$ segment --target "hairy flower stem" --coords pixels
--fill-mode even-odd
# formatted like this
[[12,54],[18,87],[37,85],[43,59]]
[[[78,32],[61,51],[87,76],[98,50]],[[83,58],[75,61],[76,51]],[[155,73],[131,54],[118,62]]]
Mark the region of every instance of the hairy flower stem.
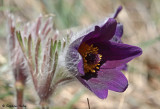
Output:
[[17,105],[17,109],[23,109],[23,106],[22,108],[23,104],[23,98],[24,86],[22,82],[18,81],[17,80],[15,84],[16,92],[16,99]]
[[23,104],[23,90],[16,90],[17,96],[17,109],[22,109],[22,107],[21,107]]
[[49,105],[47,101],[40,101],[41,109],[49,109]]
[[49,109],[48,105],[46,108],[45,106],[43,107],[42,105],[41,109]]

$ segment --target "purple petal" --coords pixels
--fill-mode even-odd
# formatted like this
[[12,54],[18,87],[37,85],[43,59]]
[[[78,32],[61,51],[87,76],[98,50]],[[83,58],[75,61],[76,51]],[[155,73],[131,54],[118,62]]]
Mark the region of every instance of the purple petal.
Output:
[[76,77],[84,86],[90,90],[91,90],[90,86],[86,83],[86,80],[82,79],[78,74]]
[[115,34],[116,28],[117,23],[115,19],[111,18],[101,27],[97,26],[95,26],[95,30],[86,35],[82,41],[83,42],[85,42],[90,45],[91,44],[106,40],[110,40],[113,36]]
[[103,99],[107,98],[108,94],[108,90],[107,85],[103,84],[101,80],[93,78],[94,79],[92,79],[88,81],[87,82],[87,83],[90,87],[92,92],[96,93],[94,94],[96,95],[100,98]]
[[116,69],[100,69],[100,71],[98,71],[98,76],[97,78],[93,78],[87,81],[83,79],[79,76],[77,76],[77,79],[85,86],[96,95],[100,98],[103,99],[107,97],[108,93],[108,89],[111,90],[118,92],[122,92],[125,91],[128,86],[128,82],[126,78],[123,74],[124,73],[122,73]]
[[79,46],[79,42],[78,41],[80,40],[77,40],[73,42],[70,46],[66,54],[65,60],[66,64],[66,68],[67,67],[69,71],[73,73],[73,75],[77,75],[78,72],[79,74],[77,67],[78,64],[80,59],[79,58],[79,54],[77,50],[78,46]]
[[122,37],[123,33],[123,25],[119,23],[118,22],[116,29],[115,36],[119,37],[120,39]]
[[104,61],[103,66],[102,64],[101,68],[110,68],[112,69],[120,66],[127,63],[128,62],[134,58],[142,54],[142,52],[141,48],[134,46],[129,45],[120,43],[111,42],[107,41],[109,42],[103,42],[95,44],[95,47],[96,45],[99,49],[99,53],[102,54],[102,61]]
[[120,71],[122,70],[127,71],[128,67],[128,66],[129,65],[126,64],[122,65],[116,68],[117,69]]
[[122,9],[122,6],[119,6],[114,15],[113,18],[116,18]]
[[107,85],[103,84],[101,80],[97,79],[94,78],[87,81],[81,78],[82,77],[77,77],[78,80],[86,87],[91,91],[98,97],[102,99],[103,99],[107,98],[108,94],[108,92]]
[[110,41],[120,43],[122,43],[121,38],[123,34],[123,25],[119,23],[117,25],[115,34]]
[[112,90],[117,92],[121,92],[125,91],[128,86],[128,81],[124,75],[124,74],[119,71],[120,70],[114,69],[102,69],[98,72],[98,76],[99,80],[103,81],[104,85],[105,83],[109,90]]
[[86,73],[84,73],[83,60],[79,60],[81,61],[79,62],[77,67],[80,74],[84,75]]

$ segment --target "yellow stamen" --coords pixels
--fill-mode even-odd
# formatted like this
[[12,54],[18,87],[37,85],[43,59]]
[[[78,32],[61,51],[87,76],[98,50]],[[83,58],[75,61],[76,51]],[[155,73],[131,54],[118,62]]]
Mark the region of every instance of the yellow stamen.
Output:
[[[99,51],[98,47],[94,47],[93,44],[89,46],[88,44],[82,43],[79,48],[78,51],[81,55],[83,57],[84,71],[86,73],[90,71],[93,73],[96,72],[95,69],[99,69],[99,67],[97,66],[101,65],[99,63],[102,57],[102,55],[100,54],[98,54],[98,49]],[[98,55],[99,59],[97,62],[90,64],[88,64],[86,58],[89,53],[92,54]]]

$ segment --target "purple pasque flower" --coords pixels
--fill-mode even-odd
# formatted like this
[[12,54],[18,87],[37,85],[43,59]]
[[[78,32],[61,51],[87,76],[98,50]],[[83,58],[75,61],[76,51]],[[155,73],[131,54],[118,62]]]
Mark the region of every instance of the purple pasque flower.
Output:
[[117,22],[115,19],[118,14],[122,8],[123,7],[119,7],[115,14],[113,18],[110,18],[101,26],[96,25],[94,29],[94,30],[74,41],[70,46],[67,55],[66,61],[68,69],[75,74],[76,74],[76,78],[85,86],[96,95],[100,98],[102,99],[106,98],[108,94],[108,90],[116,91],[117,92],[121,92],[125,91],[128,86],[128,81],[127,79],[121,71],[122,70],[126,68],[126,63],[127,63],[134,58],[142,54],[142,52],[141,48],[135,46],[124,44],[122,43],[121,39],[123,32],[123,25]]

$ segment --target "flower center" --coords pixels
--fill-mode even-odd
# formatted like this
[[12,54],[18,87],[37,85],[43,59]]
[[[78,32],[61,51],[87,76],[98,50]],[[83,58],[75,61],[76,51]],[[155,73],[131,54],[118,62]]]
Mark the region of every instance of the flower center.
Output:
[[96,54],[88,53],[86,57],[85,56],[85,60],[87,60],[87,64],[92,64],[96,62],[97,55]]
[[81,55],[83,59],[84,71],[86,73],[91,73],[89,72],[94,73],[99,69],[99,68],[102,55],[100,54],[98,54],[98,49],[99,51],[98,47],[94,47],[93,44],[91,45],[90,46],[84,43],[82,43],[79,48],[78,51]]

